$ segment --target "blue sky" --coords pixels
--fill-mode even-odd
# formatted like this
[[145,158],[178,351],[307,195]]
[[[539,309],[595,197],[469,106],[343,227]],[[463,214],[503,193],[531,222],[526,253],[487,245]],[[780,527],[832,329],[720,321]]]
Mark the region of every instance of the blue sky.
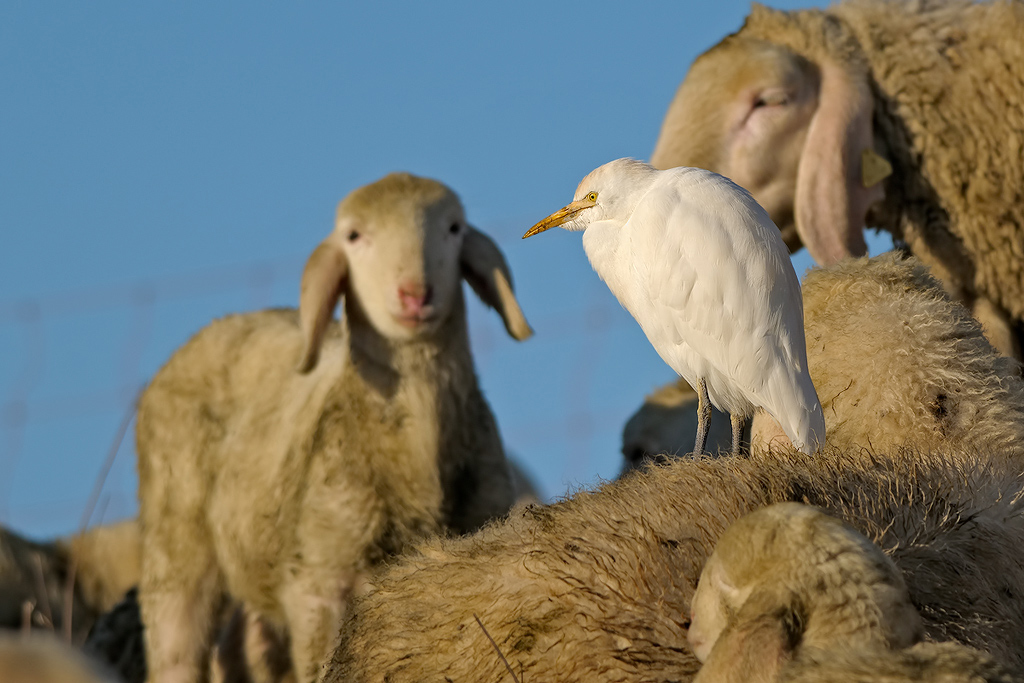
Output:
[[[220,314],[295,303],[303,259],[330,229],[335,205],[348,191],[398,169],[443,180],[461,195],[471,221],[496,238],[510,260],[520,301],[537,334],[523,345],[508,339],[494,314],[475,304],[469,312],[478,371],[511,453],[523,461],[549,498],[618,471],[621,427],[649,390],[673,377],[590,268],[576,234],[560,232],[522,243],[524,229],[568,201],[582,175],[611,158],[649,156],[668,103],[693,57],[741,25],[748,2],[293,3],[6,2],[0,8],[0,447],[0,522],[37,536],[74,530],[135,390],[194,332]],[[135,513],[134,441],[130,432],[112,468],[96,514],[109,521]]]

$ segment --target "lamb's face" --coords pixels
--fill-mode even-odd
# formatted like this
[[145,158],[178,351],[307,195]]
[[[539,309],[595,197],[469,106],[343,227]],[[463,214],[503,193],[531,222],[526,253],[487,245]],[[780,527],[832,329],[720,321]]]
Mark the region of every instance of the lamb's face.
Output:
[[533,334],[512,292],[511,277],[505,260],[494,241],[466,223],[463,208],[456,194],[440,182],[403,173],[394,173],[354,191],[339,204],[335,228],[311,254],[302,275],[299,308],[300,325],[304,340],[297,369],[301,373],[311,372],[317,365],[320,347],[340,297],[344,297],[354,330],[369,325],[386,338],[401,341],[429,335],[451,318],[461,300],[460,281],[465,278],[484,303],[498,311],[511,337],[522,341]]
[[376,330],[386,337],[399,340],[412,338],[433,331],[449,316],[460,285],[460,252],[468,228],[460,201],[447,189],[443,192],[414,192],[398,198],[376,211],[339,216],[336,232],[348,261],[349,277],[346,295],[363,313]]

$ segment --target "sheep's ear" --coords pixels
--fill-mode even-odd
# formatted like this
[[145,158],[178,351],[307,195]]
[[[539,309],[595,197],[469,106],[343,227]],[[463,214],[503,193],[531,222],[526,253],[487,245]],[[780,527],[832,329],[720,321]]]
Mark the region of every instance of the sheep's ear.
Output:
[[323,337],[344,287],[347,276],[347,260],[344,252],[330,236],[315,249],[309,258],[304,269],[301,281],[299,314],[301,328],[303,335],[303,347],[300,361],[296,369],[301,373],[307,373],[316,366]]
[[512,290],[510,271],[501,252],[493,240],[473,227],[468,226],[462,247],[460,258],[462,275],[484,303],[493,308],[499,313],[510,336],[519,341],[527,340],[533,333],[522,312]]
[[717,591],[727,604],[734,607],[741,606],[748,597],[751,589],[749,588],[743,592],[736,588],[726,576],[721,564],[716,564],[708,574],[713,590]]
[[817,109],[809,126],[799,163],[795,201],[796,226],[803,242],[816,262],[825,266],[848,256],[861,256],[867,253],[864,231],[866,215],[871,204],[883,198],[882,185],[877,181],[870,187],[866,187],[862,168],[864,152],[871,149],[873,100],[866,78],[829,61],[819,64],[821,76]]

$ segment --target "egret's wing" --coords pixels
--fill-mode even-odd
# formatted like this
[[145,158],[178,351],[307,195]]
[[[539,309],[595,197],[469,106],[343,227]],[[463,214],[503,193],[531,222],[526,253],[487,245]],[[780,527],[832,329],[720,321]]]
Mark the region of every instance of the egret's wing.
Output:
[[760,206],[743,190],[723,177],[692,169],[677,169],[688,173],[665,173],[639,203],[622,229],[633,262],[638,296],[628,306],[666,362],[676,367],[673,361],[691,364],[695,376],[705,376],[722,400],[714,401],[726,410],[732,401],[723,396],[731,390],[711,378],[718,374],[754,397],[764,396],[773,377],[785,368],[806,373],[802,305],[799,283],[777,229]]

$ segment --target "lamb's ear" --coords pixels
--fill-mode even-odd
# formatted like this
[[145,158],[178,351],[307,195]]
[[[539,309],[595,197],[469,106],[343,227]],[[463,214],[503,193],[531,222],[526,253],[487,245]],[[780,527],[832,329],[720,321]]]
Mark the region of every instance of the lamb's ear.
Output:
[[306,263],[301,280],[300,301],[299,311],[301,328],[303,336],[303,347],[300,361],[297,367],[298,372],[306,373],[312,370],[317,364],[323,336],[345,285],[347,277],[347,259],[343,250],[335,243],[332,235],[323,241],[313,252]]
[[817,263],[826,265],[848,256],[861,256],[867,253],[864,231],[866,215],[871,204],[883,198],[883,190],[879,181],[866,188],[862,168],[864,151],[872,148],[872,127],[873,99],[866,77],[834,63],[822,61],[819,65],[821,76],[817,109],[809,126],[799,163],[795,201],[796,227],[804,244]]
[[528,339],[533,333],[522,312],[512,290],[510,271],[501,252],[493,240],[473,227],[468,225],[460,256],[462,275],[484,303],[493,308],[499,313],[510,336],[519,341]]

